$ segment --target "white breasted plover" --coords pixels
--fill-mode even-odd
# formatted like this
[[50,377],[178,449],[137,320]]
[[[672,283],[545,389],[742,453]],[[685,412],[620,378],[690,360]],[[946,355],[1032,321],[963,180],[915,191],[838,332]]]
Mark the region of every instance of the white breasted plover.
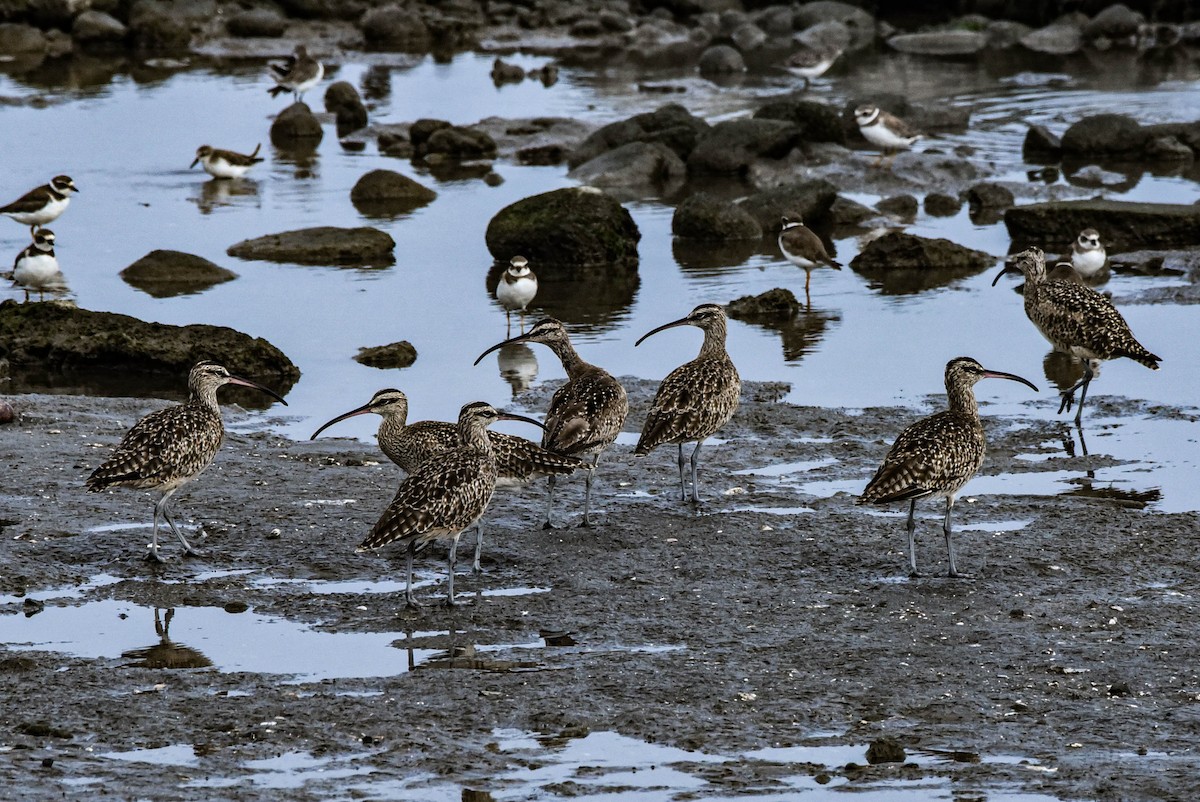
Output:
[[57,219],[67,208],[71,194],[79,191],[70,177],[62,174],[53,178],[48,184],[35,188],[18,199],[0,208],[0,213],[8,216],[16,222],[30,226],[31,231]]
[[278,85],[268,90],[272,97],[288,92],[292,92],[296,101],[302,100],[304,93],[315,85],[323,78],[324,69],[320,61],[308,55],[305,45],[297,45],[294,54],[281,63],[270,64],[271,74]]
[[221,179],[240,178],[255,164],[263,161],[262,157],[256,157],[262,144],[258,144],[251,154],[246,155],[227,150],[217,149],[207,145],[200,146],[196,152],[196,157],[189,167],[194,168],[197,163],[201,163],[205,171],[215,178]]
[[811,79],[819,77],[825,73],[842,54],[842,49],[834,47],[819,47],[801,46],[801,48],[787,58],[783,65],[785,70],[795,76],[803,79],[805,90],[809,85]]
[[527,306],[533,300],[538,290],[538,283],[536,275],[528,266],[527,258],[517,255],[510,260],[510,265],[501,276],[496,289],[496,298],[506,310],[506,322],[510,322],[511,311],[520,311],[521,330],[524,331],[524,318]]
[[1073,244],[1070,259],[1073,266],[1080,276],[1087,278],[1095,277],[1104,267],[1107,259],[1106,249],[1100,241],[1100,233],[1092,228],[1087,228],[1081,232]]
[[898,150],[910,148],[923,135],[903,120],[868,103],[855,109],[855,120],[861,133],[868,142],[881,148],[883,152],[880,158],[880,163],[885,155],[893,155]]
[[15,260],[12,275],[13,283],[24,290],[27,302],[31,291],[37,291],[41,300],[46,292],[61,292],[66,290],[67,286],[54,252],[55,236],[53,231],[42,228],[33,233],[33,242],[19,253]]
[[809,291],[812,269],[820,265],[825,265],[839,270],[842,266],[828,254],[822,241],[815,233],[803,225],[799,216],[782,216],[782,227],[778,239],[778,244],[784,258],[792,264],[805,270],[806,274],[805,291],[807,300],[810,304]]

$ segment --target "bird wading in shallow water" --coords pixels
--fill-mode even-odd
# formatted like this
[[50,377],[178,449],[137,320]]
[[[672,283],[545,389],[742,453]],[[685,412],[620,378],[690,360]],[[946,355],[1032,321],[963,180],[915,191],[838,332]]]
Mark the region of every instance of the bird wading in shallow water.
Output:
[[53,178],[48,184],[37,187],[16,200],[0,208],[0,213],[8,216],[15,221],[30,227],[31,234],[38,228],[55,220],[64,212],[69,204],[71,195],[79,191],[71,178],[65,175],[60,175]]
[[31,291],[37,291],[40,300],[44,298],[44,292],[61,292],[67,289],[66,284],[54,251],[56,236],[50,229],[42,228],[34,231],[32,243],[21,251],[16,258],[12,274],[13,283],[24,290],[26,302]]
[[201,163],[205,171],[214,178],[223,179],[241,178],[254,164],[264,161],[257,154],[262,146],[260,142],[251,154],[246,155],[227,150],[215,149],[208,145],[201,145],[196,152],[196,156],[189,169],[195,167],[197,163]]
[[501,276],[496,289],[496,297],[506,312],[506,322],[509,327],[507,334],[511,332],[511,312],[519,310],[521,331],[524,332],[526,308],[536,295],[538,290],[538,283],[536,275],[528,266],[527,258],[517,255],[510,260],[510,265]]
[[910,149],[923,135],[903,120],[873,105],[863,105],[855,109],[855,120],[864,138],[882,150],[876,166],[881,165],[885,157],[893,158],[897,151]]
[[187,402],[159,410],[141,419],[124,436],[109,459],[95,469],[85,482],[88,492],[98,492],[115,486],[158,491],[161,495],[154,508],[152,541],[145,559],[160,562],[158,539],[159,520],[163,518],[182,545],[187,556],[198,555],[170,517],[169,502],[173,494],[184,484],[194,479],[211,464],[223,441],[224,429],[216,394],[220,387],[230,384],[256,388],[286,405],[286,401],[272,390],[253,381],[235,376],[218,363],[205,360],[194,365],[188,376],[189,398]]
[[1019,382],[1037,391],[1037,386],[1014,374],[986,369],[971,357],[958,357],[946,364],[945,379],[949,409],[918,421],[905,429],[894,442],[883,463],[862,493],[862,502],[880,504],[909,501],[907,525],[910,570],[913,576],[918,575],[915,548],[915,505],[919,498],[946,498],[946,508],[943,528],[948,554],[948,576],[958,576],[952,538],[952,510],[956,495],[981,467],[985,452],[985,439],[973,388],[978,381],[987,378],[1001,378]]
[[819,77],[825,73],[842,54],[842,49],[835,47],[814,47],[803,45],[798,50],[789,56],[783,64],[784,69],[791,74],[802,79],[804,83],[804,88],[808,89],[811,79]]
[[[383,417],[377,432],[378,445],[388,458],[408,474],[414,473],[422,463],[461,446],[460,426],[453,423],[438,421],[421,421],[407,425],[408,398],[401,390],[384,389],[377,392],[368,403],[336,417],[319,427],[309,439],[314,439],[327,428],[349,418],[366,414],[376,414]],[[576,458],[553,453],[524,438],[503,433],[487,431],[492,446],[497,470],[496,487],[518,487],[545,476],[567,475],[587,466]],[[476,522],[477,533],[473,567],[475,573],[482,572],[480,560],[483,536],[481,522]]]
[[1091,288],[1066,278],[1052,279],[1048,277],[1044,253],[1040,248],[1032,247],[1015,255],[993,280],[993,287],[1006,272],[1021,273],[1025,279],[1023,294],[1026,315],[1056,350],[1072,355],[1082,362],[1085,371],[1079,382],[1061,393],[1060,414],[1071,409],[1076,391],[1079,395],[1075,418],[1076,424],[1080,424],[1088,387],[1095,374],[1096,361],[1127,357],[1156,371],[1161,358],[1150,352],[1135,339],[1128,325],[1109,299]]
[[803,224],[798,215],[782,216],[781,228],[778,244],[782,254],[788,262],[805,270],[806,276],[805,286],[806,302],[811,308],[811,300],[809,292],[812,269],[820,265],[824,265],[841,270],[841,264],[833,259],[827,252],[821,239]]
[[302,100],[305,92],[320,82],[324,74],[324,69],[322,63],[309,55],[304,45],[297,45],[293,54],[283,62],[270,64],[271,73],[277,85],[268,90],[272,97],[291,91],[296,101]]
[[727,319],[722,307],[715,304],[700,304],[685,317],[658,327],[644,335],[635,343],[635,347],[652,335],[670,328],[687,325],[699,327],[705,333],[698,357],[672,371],[662,382],[656,394],[634,453],[642,457],[664,443],[677,443],[681,499],[687,500],[686,464],[683,443],[696,442],[690,460],[691,502],[700,503],[697,473],[699,452],[704,440],[716,433],[733,415],[739,405],[741,385],[740,377],[726,350]]
[[[620,433],[628,412],[627,394],[621,384],[607,372],[582,360],[573,347],[562,323],[554,318],[545,318],[536,322],[528,332],[489,347],[475,361],[475,366],[488,354],[507,345],[518,343],[540,343],[550,348],[559,358],[568,377],[568,381],[553,394],[546,417],[542,446],[552,452],[590,460],[587,472],[582,526],[592,526],[589,514],[593,480],[600,456],[615,440]],[[546,520],[543,528],[552,528],[551,517],[556,476],[550,475]]]
[[405,598],[407,606],[417,606],[412,593],[412,563],[414,555],[436,540],[449,540],[447,596],[445,604],[455,605],[454,580],[457,546],[462,533],[482,517],[493,495],[497,478],[495,453],[485,427],[498,420],[519,420],[541,427],[538,422],[522,416],[499,412],[488,403],[474,402],[461,407],[458,423],[460,445],[420,464],[400,485],[393,499],[356,551],[362,552],[397,543],[405,546],[407,580]]

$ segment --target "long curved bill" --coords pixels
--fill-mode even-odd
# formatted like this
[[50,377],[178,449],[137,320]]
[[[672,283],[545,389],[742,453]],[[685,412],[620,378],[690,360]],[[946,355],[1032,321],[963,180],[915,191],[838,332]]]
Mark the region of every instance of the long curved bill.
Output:
[[324,430],[337,423],[352,417],[369,413],[371,410],[369,404],[366,404],[332,419],[322,425],[310,436],[310,440],[314,440]]
[[505,340],[490,347],[480,354],[474,362],[473,365],[477,366],[484,357],[493,352],[507,345],[529,341],[529,332]]
[[254,388],[267,394],[274,398],[286,406],[287,404],[286,400],[274,391],[267,387],[251,380],[231,375],[227,383]]
[[1022,377],[1010,373],[985,369],[984,374],[984,378],[1000,378],[1015,381],[1023,384],[1034,390],[1035,392],[1039,392],[1039,388],[1035,385]]
[[1013,264],[1007,262],[1004,267],[994,278],[991,286],[995,287],[1001,277],[1008,273],[1015,273],[1019,274],[1023,272]]
[[544,431],[546,430],[545,425],[538,421],[528,417],[500,411],[498,417],[499,420],[509,420],[525,422],[536,426]]
[[688,324],[690,318],[687,317],[665,324],[653,329],[645,334],[635,342],[635,348],[645,340],[655,334],[667,329]]

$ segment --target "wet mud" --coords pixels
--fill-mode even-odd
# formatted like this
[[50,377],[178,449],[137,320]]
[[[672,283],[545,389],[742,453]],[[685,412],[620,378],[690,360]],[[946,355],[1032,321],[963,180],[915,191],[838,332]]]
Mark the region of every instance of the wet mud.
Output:
[[[471,576],[468,537],[460,551],[457,609],[442,608],[446,550],[436,546],[418,560],[420,610],[403,609],[403,557],[353,552],[397,485],[397,470],[368,443],[331,438],[299,443],[270,432],[268,420],[231,408],[227,443],[208,473],[177,495],[177,516],[205,556],[183,560],[168,534],[161,568],[139,560],[149,536],[150,496],[133,491],[85,494],[82,481],[135,420],[162,401],[16,395],[17,421],[0,430],[6,485],[0,493],[0,632],[4,703],[0,717],[0,780],[10,800],[95,797],[190,800],[547,798],[608,793],[667,800],[753,793],[767,799],[824,787],[910,789],[913,799],[968,793],[994,800],[1021,793],[1066,798],[1142,800],[1190,799],[1200,767],[1200,686],[1195,629],[1197,515],[1155,513],[1149,496],[1093,488],[1088,474],[1112,458],[1083,455],[1048,397],[1028,402],[1019,418],[986,418],[990,456],[956,508],[958,563],[972,578],[948,580],[939,504],[918,505],[920,578],[907,576],[902,508],[862,508],[855,499],[900,427],[924,413],[895,407],[852,411],[781,404],[784,385],[747,384],[742,406],[721,437],[701,451],[702,511],[680,503],[673,450],[634,459],[630,433],[604,458],[596,485],[599,526],[578,529],[583,481],[569,482],[555,504],[558,529],[543,531],[544,486],[500,491],[487,516],[482,576]],[[1194,415],[1105,397],[1095,401],[1111,417]],[[886,736],[905,749],[907,762],[869,765],[865,746]],[[643,418],[655,384],[630,379],[631,426]],[[515,409],[542,411],[554,386],[541,386],[518,397]]]

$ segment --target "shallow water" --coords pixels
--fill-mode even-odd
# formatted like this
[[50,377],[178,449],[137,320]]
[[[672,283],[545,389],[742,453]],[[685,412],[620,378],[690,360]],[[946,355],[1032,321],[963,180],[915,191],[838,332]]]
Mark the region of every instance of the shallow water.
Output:
[[[496,210],[525,196],[570,184],[563,167],[495,166],[506,182],[492,189],[478,180],[439,181],[400,160],[340,148],[330,124],[316,155],[302,160],[267,143],[269,120],[285,103],[268,98],[261,63],[239,63],[216,72],[202,69],[64,88],[33,88],[18,75],[0,76],[0,96],[45,95],[47,107],[5,107],[0,149],[24,155],[10,164],[1,191],[14,196],[60,172],[71,174],[82,191],[55,225],[60,260],[78,304],[168,323],[213,322],[265,337],[289,355],[303,371],[277,426],[288,435],[304,439],[323,421],[363,403],[379,388],[393,385],[409,393],[412,419],[453,419],[461,403],[478,398],[505,405],[513,393],[502,374],[506,367],[540,382],[564,375],[548,350],[535,345],[514,369],[490,357],[473,369],[473,358],[505,335],[504,315],[484,288],[490,261],[482,234]],[[1058,402],[1041,373],[1046,347],[1006,283],[992,289],[991,271],[912,295],[886,295],[851,270],[816,272],[809,326],[798,344],[762,327],[731,321],[729,347],[744,379],[789,381],[794,403],[856,408],[879,405],[923,406],[928,395],[940,392],[945,360],[965,352],[998,369],[1020,373],[1044,388],[1039,395],[1003,381],[979,386],[985,412],[1053,418]],[[1060,132],[1079,115],[1117,109],[1149,122],[1172,120],[1200,106],[1194,65],[1067,60],[1016,62],[1007,56],[981,65],[886,56],[840,67],[814,87],[815,97],[838,103],[871,87],[973,107],[973,127],[938,146],[968,144],[1012,180],[1026,180],[1019,149],[1027,123],[1041,122]],[[565,115],[606,122],[674,100],[712,119],[738,115],[762,98],[789,91],[781,75],[751,76],[739,90],[723,90],[691,75],[564,69],[559,84],[547,89],[535,82],[495,89],[487,76],[491,57],[463,53],[448,64],[399,58],[387,71],[391,93],[373,99],[372,119],[388,123],[433,116],[465,124],[487,116]],[[800,292],[803,276],[769,249],[726,267],[691,267],[672,252],[671,206],[648,201],[627,204],[642,233],[640,283],[628,305],[613,309],[557,307],[584,356],[617,374],[657,378],[696,353],[699,333],[677,328],[633,349],[639,335],[705,301],[724,301],[781,285]],[[1151,510],[1200,510],[1192,475],[1200,449],[1181,421],[1123,417],[1089,440],[1093,453],[1111,453],[1129,464],[1097,473],[1096,481],[1158,491]],[[1138,336],[1165,361],[1157,374],[1126,360],[1108,363],[1092,391],[1172,406],[1193,406],[1200,340],[1169,335],[1197,325],[1196,307],[1127,304],[1122,309]],[[396,265],[377,269],[345,269],[244,262],[224,255],[229,244],[265,233],[322,224],[380,226],[397,240]],[[117,272],[155,247],[191,251],[236,271],[240,278],[196,295],[156,299],[123,282]],[[436,202],[405,217],[382,221],[363,218],[348,201],[349,189],[363,172],[382,167],[410,174],[439,191]],[[199,143],[247,151],[263,141],[266,160],[234,194],[188,166]],[[953,240],[1001,256],[1010,245],[1003,225],[975,226],[964,211],[950,219],[919,216],[911,231]],[[1106,196],[1191,203],[1200,192],[1189,177],[1141,175],[1124,192],[1098,190]],[[416,364],[402,372],[374,370],[351,360],[359,347],[410,339],[420,353]],[[1106,286],[1118,299],[1143,289],[1182,283],[1181,277],[1116,277]],[[1064,493],[1062,476],[1029,474],[1003,492]],[[637,79],[673,80],[689,91],[665,97],[635,92]],[[371,437],[376,422],[367,415],[341,424],[325,436]],[[13,254],[25,244],[26,231],[10,223],[0,227],[0,251]],[[367,65],[347,64],[333,76],[362,86]],[[854,239],[837,240],[838,257],[847,263],[858,250]],[[878,200],[845,187],[845,195],[867,202]],[[1089,415],[1084,426],[1091,434],[1102,421]],[[546,60],[521,56],[526,67]]]

